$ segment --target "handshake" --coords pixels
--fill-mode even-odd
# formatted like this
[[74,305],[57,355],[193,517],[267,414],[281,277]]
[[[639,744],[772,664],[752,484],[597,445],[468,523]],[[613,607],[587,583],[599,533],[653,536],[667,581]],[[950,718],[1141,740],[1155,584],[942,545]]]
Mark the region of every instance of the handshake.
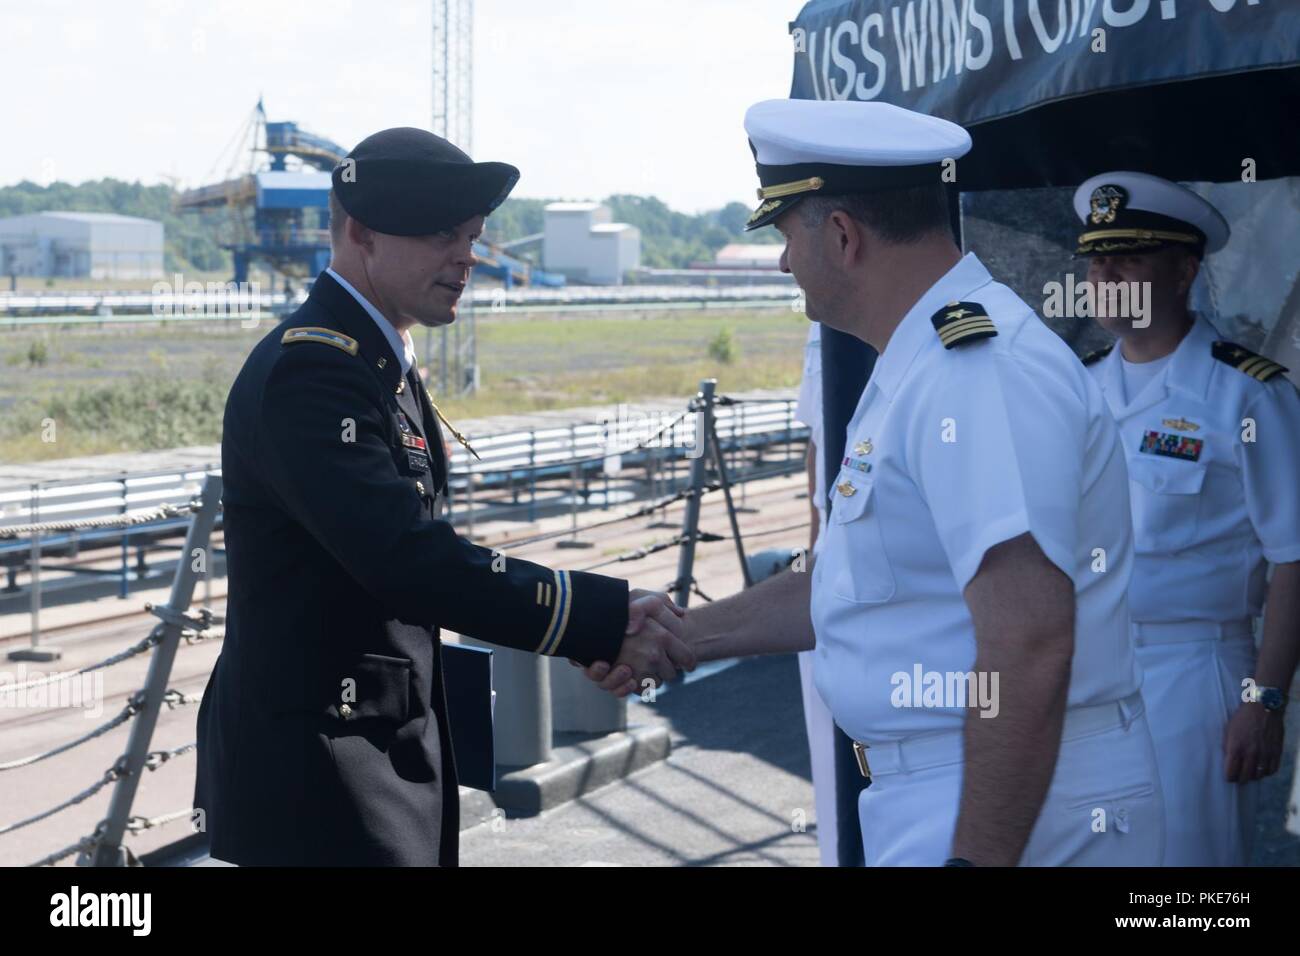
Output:
[[692,671],[696,665],[696,655],[692,645],[692,627],[685,610],[679,607],[665,594],[634,588],[630,593],[628,628],[617,659],[612,662],[598,661],[584,669],[585,675],[603,689],[619,697],[641,692],[647,680],[656,686],[677,676],[680,671]]

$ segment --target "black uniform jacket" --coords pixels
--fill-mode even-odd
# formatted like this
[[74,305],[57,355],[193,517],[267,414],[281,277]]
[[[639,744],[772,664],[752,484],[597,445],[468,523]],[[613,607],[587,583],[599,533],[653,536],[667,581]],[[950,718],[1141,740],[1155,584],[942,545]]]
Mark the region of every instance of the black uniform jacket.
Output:
[[436,412],[416,374],[402,375],[400,363],[377,324],[337,281],[322,273],[304,305],[254,347],[227,398],[222,446],[224,527],[229,579],[226,636],[198,714],[197,818],[209,834],[213,857],[241,864],[304,865],[455,865],[457,853],[458,791],[448,734],[439,627],[509,647],[589,662],[616,658],[628,620],[628,586],[623,580],[547,568],[494,553],[459,538],[447,522],[433,518],[436,496],[445,491],[447,468]]

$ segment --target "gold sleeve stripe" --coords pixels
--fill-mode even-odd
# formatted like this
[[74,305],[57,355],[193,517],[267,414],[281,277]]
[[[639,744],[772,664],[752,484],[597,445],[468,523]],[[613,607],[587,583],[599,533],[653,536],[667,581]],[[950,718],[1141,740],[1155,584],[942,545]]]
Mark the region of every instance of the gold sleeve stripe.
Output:
[[553,655],[558,649],[566,632],[573,601],[572,587],[567,570],[558,573],[562,576],[564,595],[564,605],[558,628],[551,647],[547,653]]
[[1257,355],[1244,361],[1238,366],[1239,371],[1258,379],[1265,378],[1272,369],[1278,367],[1272,360]]
[[555,592],[557,596],[550,623],[536,653],[544,655],[553,655],[561,642],[567,626],[571,601],[570,581],[567,571],[555,571],[556,581]]
[[972,319],[968,319],[952,325],[944,327],[938,330],[939,337],[946,342],[967,332],[975,330],[984,330],[996,328],[988,317],[979,317]]

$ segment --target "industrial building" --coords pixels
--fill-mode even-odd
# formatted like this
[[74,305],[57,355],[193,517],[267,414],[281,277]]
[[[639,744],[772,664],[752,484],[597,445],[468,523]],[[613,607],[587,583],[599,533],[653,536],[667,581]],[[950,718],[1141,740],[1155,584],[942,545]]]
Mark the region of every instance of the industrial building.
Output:
[[604,285],[620,285],[628,271],[640,268],[641,232],[630,224],[612,222],[609,207],[593,202],[557,202],[546,205],[544,212],[543,266],[547,271],[560,273],[575,281]]
[[162,222],[117,214],[86,212],[39,212],[0,219],[0,275],[85,278],[92,279],[156,279],[164,274],[164,228]]

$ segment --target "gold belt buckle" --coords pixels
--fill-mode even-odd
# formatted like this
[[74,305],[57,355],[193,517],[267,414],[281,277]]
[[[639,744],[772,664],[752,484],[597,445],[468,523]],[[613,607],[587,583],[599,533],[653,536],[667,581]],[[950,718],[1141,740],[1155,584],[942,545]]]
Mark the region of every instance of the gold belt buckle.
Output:
[[868,746],[854,740],[853,748],[860,772],[869,784],[872,780],[872,776],[866,754]]

